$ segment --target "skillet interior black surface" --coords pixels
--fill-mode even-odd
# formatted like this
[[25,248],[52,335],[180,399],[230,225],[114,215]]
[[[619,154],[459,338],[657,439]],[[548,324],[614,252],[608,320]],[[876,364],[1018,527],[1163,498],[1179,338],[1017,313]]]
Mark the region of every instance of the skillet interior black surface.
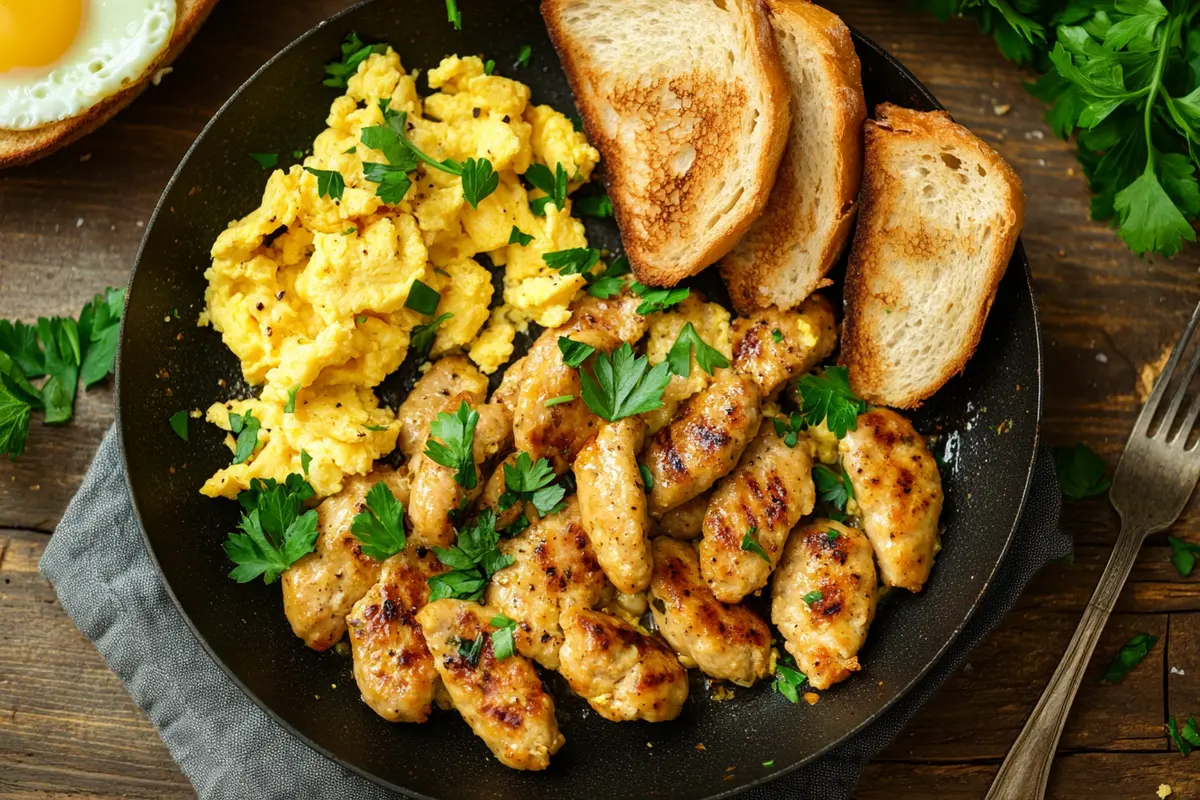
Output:
[[[717,704],[697,680],[682,718],[669,724],[612,724],[589,712],[585,704],[559,691],[559,720],[568,742],[543,774],[521,774],[501,767],[455,713],[437,713],[426,725],[392,725],[377,717],[358,697],[347,657],[312,652],[293,636],[282,613],[279,586],[233,583],[220,543],[237,522],[235,503],[205,499],[196,491],[207,476],[230,461],[216,429],[193,421],[190,444],[176,438],[166,422],[173,413],[248,393],[235,359],[212,330],[193,327],[203,302],[209,246],[228,222],[256,207],[266,178],[246,154],[308,148],[337,92],[322,86],[323,69],[348,31],[396,46],[407,68],[429,69],[448,53],[479,54],[496,59],[497,71],[532,85],[534,101],[573,113],[573,101],[534,4],[520,0],[459,0],[465,24],[461,33],[449,27],[442,4],[374,1],[349,10],[304,36],[261,69],[224,107],[193,146],[165,193],[146,234],[130,286],[118,368],[118,413],[131,491],[152,552],[179,607],[213,656],[259,704],[318,749],[383,784],[427,796],[511,798],[580,796],[698,798],[731,794],[809,761],[872,720],[930,667],[968,619],[1007,548],[1027,490],[1040,415],[1040,344],[1026,260],[1020,245],[1002,283],[978,352],[965,370],[914,416],[921,432],[941,434],[934,451],[945,458],[944,550],[923,596],[897,595],[883,605],[861,657],[865,670],[822,696],[818,705],[791,705],[764,684]],[[884,100],[916,108],[935,108],[936,100],[877,45],[855,36],[869,108]],[[591,226],[590,241],[614,248],[620,245],[614,225]],[[532,44],[533,65],[518,71],[512,63],[521,45]]]

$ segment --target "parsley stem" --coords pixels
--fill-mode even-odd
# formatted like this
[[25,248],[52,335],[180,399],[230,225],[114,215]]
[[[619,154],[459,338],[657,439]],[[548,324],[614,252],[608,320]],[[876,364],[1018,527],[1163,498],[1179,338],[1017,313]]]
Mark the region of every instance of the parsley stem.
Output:
[[421,161],[432,167],[449,174],[461,176],[462,172],[461,167],[453,166],[445,162],[436,160],[419,149],[409,138],[405,129],[407,119],[406,112],[400,112],[400,130],[397,131],[400,142]]
[[1144,115],[1144,131],[1147,147],[1147,164],[1145,172],[1154,176],[1155,160],[1155,150],[1152,138],[1152,124],[1155,100],[1161,86],[1166,60],[1166,56],[1176,32],[1177,23],[1181,22],[1182,17],[1175,17],[1168,22],[1165,28],[1157,57],[1154,72],[1148,90]]

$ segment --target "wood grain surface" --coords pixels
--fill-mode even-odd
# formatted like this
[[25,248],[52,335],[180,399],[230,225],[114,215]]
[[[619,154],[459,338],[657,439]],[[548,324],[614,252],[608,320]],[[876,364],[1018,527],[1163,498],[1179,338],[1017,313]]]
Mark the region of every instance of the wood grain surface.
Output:
[[[1200,295],[1200,251],[1194,248],[1172,260],[1134,258],[1109,229],[1088,219],[1088,193],[1069,144],[1056,140],[1041,119],[1041,106],[1021,88],[1022,76],[968,20],[939,24],[893,0],[831,0],[830,7],[901,59],[961,121],[985,138],[1012,162],[1025,184],[1029,204],[1024,239],[1033,267],[1045,343],[1046,397],[1043,434],[1051,443],[1087,442],[1114,464],[1137,412],[1139,376],[1174,341]],[[0,460],[0,792],[2,798],[95,797],[174,798],[195,795],[148,723],[94,649],[67,619],[35,565],[113,415],[109,387],[81,393],[74,420],[64,427],[33,426],[25,455],[14,464]],[[238,84],[281,46],[345,4],[340,0],[232,0],[222,3],[168,76],[98,132],[37,164],[0,173],[0,318],[32,320],[40,315],[73,313],[105,285],[124,285],[146,222],[175,165],[205,123]],[[1178,798],[1200,798],[1200,762],[1171,750],[1163,727],[1168,715],[1200,715],[1200,574],[1182,580],[1171,566],[1164,535],[1145,547],[1094,659],[1063,737],[1048,796],[1055,798],[1153,798],[1160,784],[1169,784]],[[1115,540],[1118,518],[1102,498],[1068,505],[1062,522],[1077,544],[1073,563],[1048,566],[1012,613],[865,774],[857,793],[862,799],[981,798],[1061,655]],[[1101,685],[1098,676],[1121,644],[1136,631],[1160,637],[1150,656],[1119,686]],[[1193,502],[1172,532],[1200,543],[1200,504]]]

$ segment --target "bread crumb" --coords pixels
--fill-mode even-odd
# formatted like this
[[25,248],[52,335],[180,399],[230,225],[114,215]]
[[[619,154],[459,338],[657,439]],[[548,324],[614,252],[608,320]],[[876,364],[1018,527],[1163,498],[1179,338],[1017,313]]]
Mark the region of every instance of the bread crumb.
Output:
[[698,751],[705,751],[706,749],[705,745],[702,743],[697,743],[694,748]]
[[1003,116],[1008,114],[1011,110],[1011,104],[993,104],[993,114],[997,116]]
[[92,158],[92,153],[83,153],[79,158],[79,162],[86,162]]
[[1070,177],[1074,177],[1076,173],[1075,169],[1073,167],[1069,167],[1066,171],[1067,176]]
[[76,227],[79,228],[84,224],[84,220],[82,217],[78,217],[76,221]]
[[1171,347],[1167,346],[1156,360],[1142,365],[1137,380],[1135,391],[1140,403],[1145,403],[1152,391],[1156,380],[1163,370],[1171,352]]
[[1168,797],[1173,794],[1172,788],[1167,784],[1160,784],[1157,791],[1157,796],[1164,799]]
[[1173,666],[1169,670],[1170,674],[1182,676],[1186,674],[1184,670]]
[[155,72],[151,79],[151,83],[155,86],[158,86],[163,78],[167,75],[173,72],[173,68],[169,66],[168,67],[164,67]]
[[734,695],[734,691],[729,686],[722,684],[713,687],[710,696],[711,700],[715,702],[721,702],[733,699]]
[[1095,355],[1095,360],[1102,364],[1107,364],[1109,360],[1107,354],[1098,351]]
[[803,695],[803,699],[810,705],[815,705],[819,700],[819,695],[814,692],[808,692]]

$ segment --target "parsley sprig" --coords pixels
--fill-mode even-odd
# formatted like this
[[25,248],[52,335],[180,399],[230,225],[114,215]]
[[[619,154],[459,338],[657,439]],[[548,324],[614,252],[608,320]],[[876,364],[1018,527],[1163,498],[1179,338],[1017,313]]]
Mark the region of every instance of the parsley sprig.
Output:
[[243,512],[239,526],[241,533],[230,532],[223,546],[227,556],[237,565],[228,575],[241,584],[261,576],[266,584],[273,583],[283,571],[316,547],[318,517],[315,510],[302,511],[305,501],[313,495],[313,489],[301,475],[289,474],[283,484],[271,479],[251,479],[250,488],[239,493],[238,500]]
[[440,412],[430,425],[430,433],[424,454],[438,464],[456,470],[455,481],[468,490],[477,486],[477,474],[474,462],[474,433],[480,416],[463,400],[455,414]]
[[367,493],[364,500],[364,508],[354,518],[351,524],[351,532],[360,543],[364,554],[381,561],[387,559],[403,550],[407,543],[403,519],[404,508],[402,502],[396,498],[386,483],[379,481]]
[[651,368],[646,356],[634,356],[631,345],[625,342],[611,354],[597,352],[592,362],[592,372],[580,367],[583,401],[593,412],[610,422],[662,407],[662,396],[670,376],[668,365],[665,361]]
[[541,458],[535,463],[527,452],[519,452],[514,464],[505,463],[503,467],[506,489],[499,499],[499,506],[502,513],[518,502],[531,502],[541,517],[550,515],[561,509],[566,492],[563,487],[555,483],[556,477],[554,470],[547,459]]
[[[45,424],[62,424],[71,419],[79,381],[88,388],[104,379],[113,369],[125,296],[125,291],[109,288],[85,305],[77,320],[69,317],[40,318],[36,324],[0,320],[0,454],[7,454],[12,461],[23,452],[33,411],[41,411]],[[44,377],[41,387],[35,386],[34,381]]]
[[233,465],[244,463],[252,455],[258,444],[258,434],[261,428],[261,423],[254,415],[252,410],[248,410],[244,415],[229,412],[228,416],[231,432],[236,436],[235,453]]
[[848,430],[856,430],[857,416],[867,410],[867,403],[855,396],[849,385],[848,368],[830,366],[823,369],[823,374],[808,374],[797,380],[797,389],[802,399],[801,418],[807,426],[814,427],[825,421],[828,429],[839,439],[844,437]]
[[681,330],[666,359],[671,372],[684,378],[690,376],[693,351],[697,365],[712,376],[717,368],[729,367],[729,362],[720,351],[704,342],[696,330],[692,322],[687,322]]
[[459,531],[454,545],[450,548],[435,547],[434,551],[441,563],[451,568],[451,571],[430,577],[427,581],[431,590],[430,601],[445,598],[476,600],[481,599],[491,575],[514,562],[512,557],[501,553],[497,546],[501,537],[495,526],[496,518],[494,512],[484,508],[472,524]]
[[1187,241],[1195,241],[1194,222],[1200,218],[1200,188],[1196,179],[1200,161],[1200,70],[1193,68],[1200,58],[1200,37],[1195,32],[1200,5],[1182,0],[1122,0],[1116,3],[1069,0],[915,0],[942,18],[961,13],[976,17],[982,30],[992,34],[1006,57],[1044,73],[1027,89],[1049,105],[1045,120],[1059,138],[1076,137],[1078,158],[1094,194],[1091,209],[1094,219],[1114,221],[1124,242],[1136,253],[1155,252],[1170,256]]

